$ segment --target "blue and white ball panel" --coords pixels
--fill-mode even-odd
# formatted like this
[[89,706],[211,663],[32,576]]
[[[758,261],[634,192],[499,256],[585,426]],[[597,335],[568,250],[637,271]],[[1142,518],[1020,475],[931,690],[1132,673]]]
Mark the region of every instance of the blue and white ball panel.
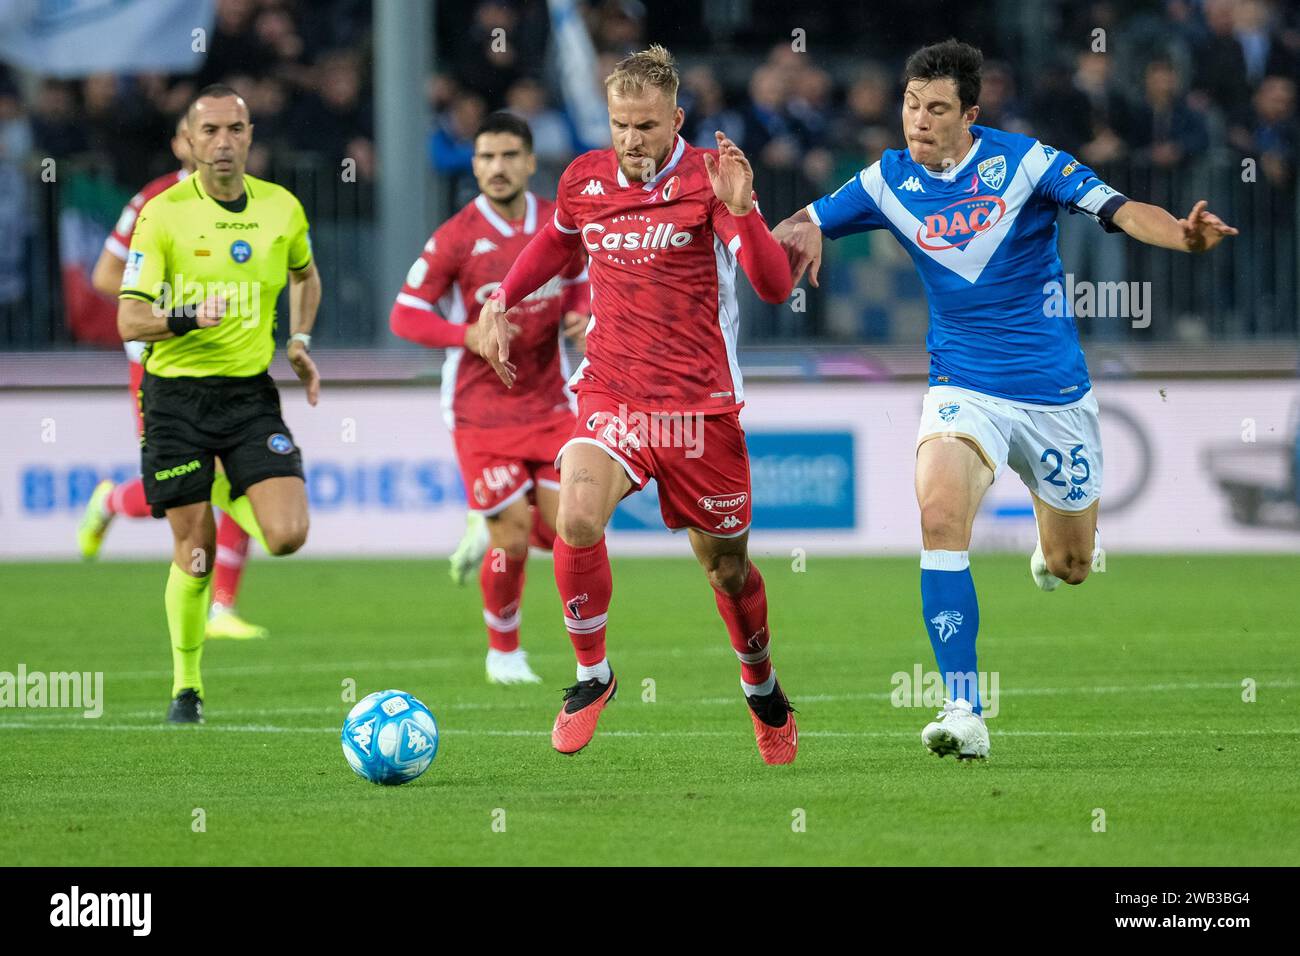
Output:
[[341,735],[341,745],[348,764],[359,776],[374,783],[394,785],[414,780],[428,769],[437,754],[438,732],[435,718],[425,705],[410,694],[396,689],[369,694],[353,707],[345,720]]
[[1079,401],[1065,408],[1027,407],[954,386],[932,386],[925,396],[917,441],[918,446],[928,440],[967,438],[978,444],[982,456],[998,477],[1008,464],[1035,495],[1054,510],[1071,513],[1084,510],[1097,500],[1101,492],[1103,463],[1097,402],[1091,391]]

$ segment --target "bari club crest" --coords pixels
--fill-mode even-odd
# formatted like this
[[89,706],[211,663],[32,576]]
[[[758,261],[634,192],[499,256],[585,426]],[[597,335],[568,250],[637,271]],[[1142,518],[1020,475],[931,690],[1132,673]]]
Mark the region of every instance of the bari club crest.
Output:
[[571,617],[576,620],[581,620],[581,607],[587,603],[589,599],[588,593],[582,593],[571,598],[565,603]]

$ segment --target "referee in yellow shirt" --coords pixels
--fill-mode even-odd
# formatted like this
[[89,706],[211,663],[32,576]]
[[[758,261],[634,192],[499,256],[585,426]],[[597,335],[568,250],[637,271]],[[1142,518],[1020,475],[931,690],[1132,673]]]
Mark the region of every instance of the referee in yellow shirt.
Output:
[[312,259],[307,220],[299,201],[285,188],[244,174],[253,128],[245,101],[230,87],[216,83],[201,90],[186,114],[196,173],[149,200],[139,214],[119,293],[118,329],[124,341],[147,341],[140,400],[143,413],[142,464],[146,496],[156,517],[167,516],[174,536],[174,553],[165,592],[165,607],[173,654],[174,678],[168,720],[177,723],[203,723],[203,690],[200,665],[215,548],[214,499],[250,528],[273,555],[291,554],[304,544],[308,528],[308,507],[300,453],[281,415],[279,394],[267,370],[274,353],[275,302],[287,279],[291,281],[289,360],[315,406],[321,382],[308,350],[321,294],[321,281]]

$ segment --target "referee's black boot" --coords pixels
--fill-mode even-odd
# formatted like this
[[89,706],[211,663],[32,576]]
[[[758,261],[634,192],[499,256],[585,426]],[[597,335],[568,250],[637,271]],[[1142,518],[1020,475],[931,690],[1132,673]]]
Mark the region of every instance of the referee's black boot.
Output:
[[189,687],[181,690],[171,703],[168,711],[167,720],[172,723],[183,724],[204,724],[202,699],[196,690]]

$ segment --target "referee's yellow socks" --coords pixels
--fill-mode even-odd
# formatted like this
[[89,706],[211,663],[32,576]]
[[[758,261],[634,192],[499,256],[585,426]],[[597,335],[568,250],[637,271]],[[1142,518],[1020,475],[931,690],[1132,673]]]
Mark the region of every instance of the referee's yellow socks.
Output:
[[235,499],[230,496],[231,488],[229,480],[224,472],[217,472],[214,476],[210,495],[211,503],[229,516],[247,533],[261,544],[263,549],[269,552],[263,532],[256,519],[250,500],[246,495]]
[[172,649],[174,677],[172,692],[174,698],[183,688],[194,688],[202,697],[203,691],[200,667],[208,610],[211,594],[211,576],[191,577],[173,562],[169,567],[169,574],[165,591],[165,608]]

